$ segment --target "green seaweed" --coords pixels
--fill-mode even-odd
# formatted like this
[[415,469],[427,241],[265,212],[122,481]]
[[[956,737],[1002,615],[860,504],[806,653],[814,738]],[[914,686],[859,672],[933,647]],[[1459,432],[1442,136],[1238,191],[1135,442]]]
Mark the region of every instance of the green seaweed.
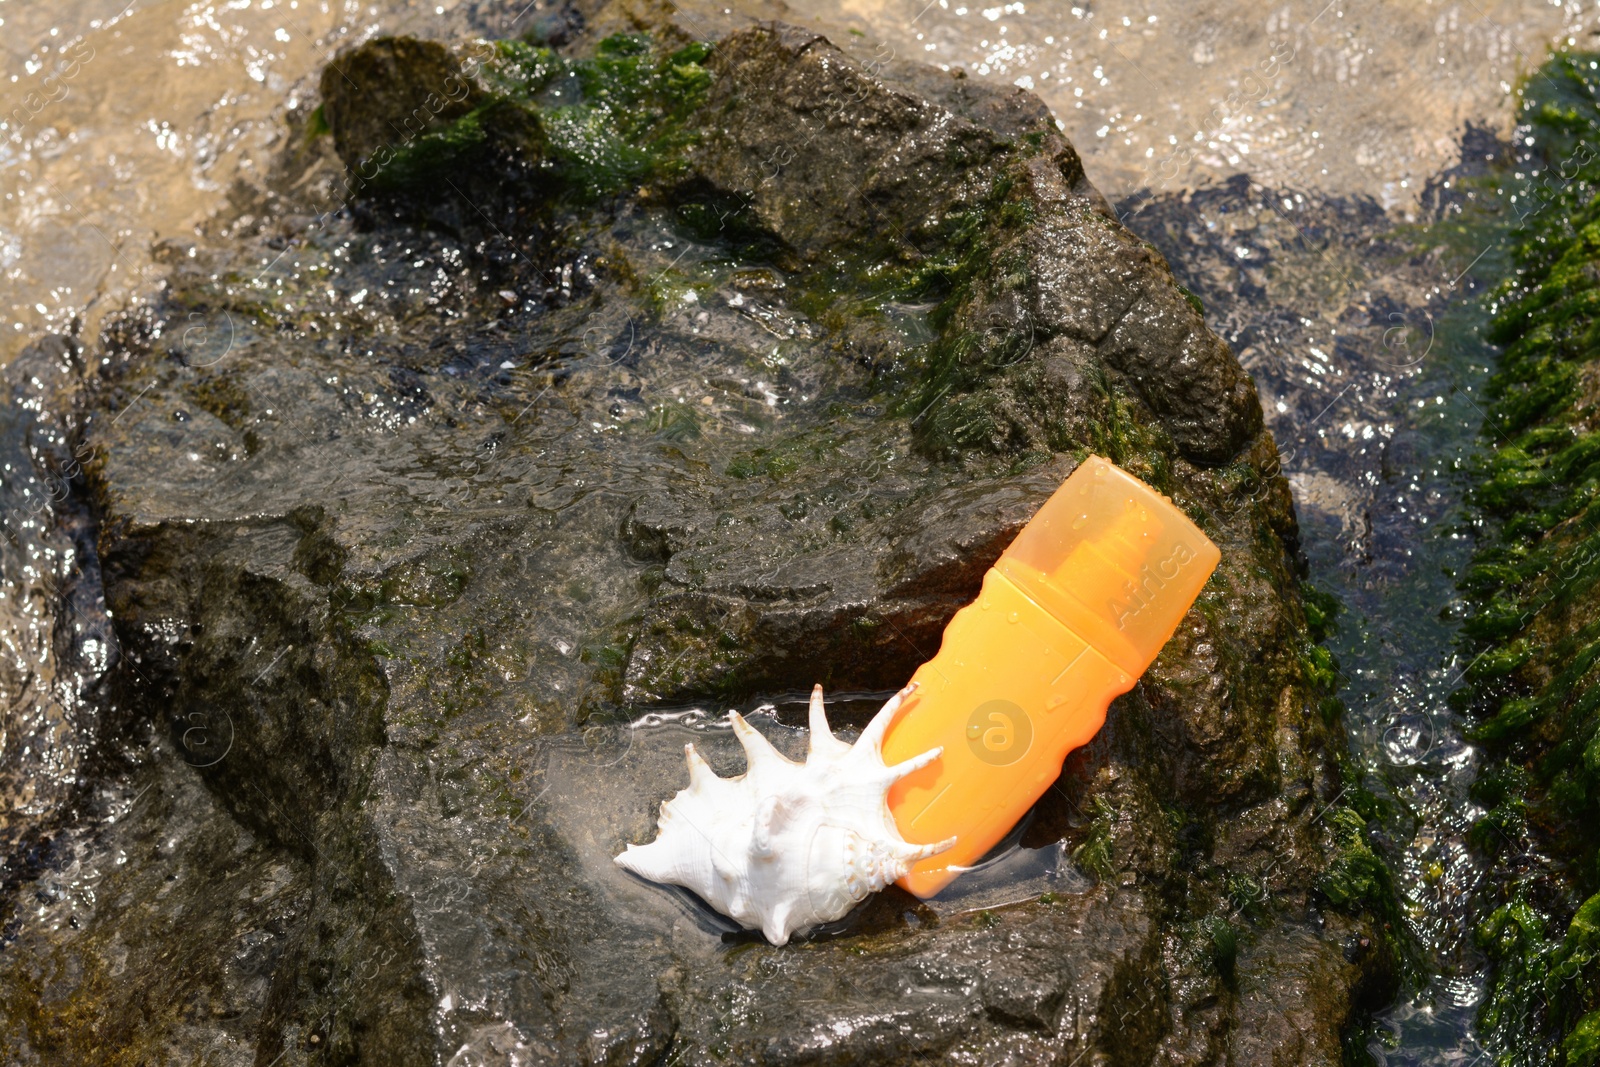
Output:
[[[1524,87],[1521,137],[1536,153],[1500,191],[1518,217],[1509,242],[1516,272],[1491,295],[1491,338],[1505,348],[1502,363],[1489,385],[1484,431],[1491,448],[1472,499],[1488,530],[1460,584],[1474,607],[1464,627],[1472,655],[1463,689],[1455,698],[1489,759],[1474,788],[1474,799],[1488,808],[1469,835],[1474,846],[1497,861],[1477,939],[1495,969],[1479,1020],[1486,1039],[1501,1064],[1594,1064],[1600,1054],[1600,838],[1592,830],[1600,811],[1600,580],[1600,434],[1591,427],[1596,397],[1591,376],[1600,355],[1600,143],[1600,53],[1554,55]],[[1537,851],[1564,859],[1560,869],[1524,862]]]
[[323,106],[319,104],[309,115],[304,130],[304,137],[308,143],[331,132]]
[[1352,914],[1370,911],[1376,915],[1393,912],[1397,894],[1390,871],[1379,856],[1373,851],[1367,839],[1367,822],[1354,806],[1340,806],[1326,816],[1337,851],[1319,883],[1318,889],[1333,907]]
[[[1499,965],[1499,972],[1481,1011],[1480,1022],[1489,1033],[1501,1039],[1501,1063],[1559,1062],[1572,1067],[1589,1067],[1600,1052],[1600,1012],[1593,1007],[1600,992],[1600,896],[1592,896],[1579,907],[1561,937],[1548,936],[1551,918],[1528,901],[1520,900],[1499,907],[1477,929],[1477,942]],[[1512,1043],[1504,1040],[1508,1035],[1522,1035],[1522,1040]]]
[[[1006,246],[1033,221],[1033,205],[1023,193],[1024,186],[1009,173],[1000,174],[974,208],[954,214],[947,222],[936,254],[900,280],[908,300],[936,301],[928,322],[938,335],[933,342],[913,350],[901,371],[904,384],[890,412],[915,417],[920,444],[932,454],[949,456],[973,450],[1003,451],[1003,423],[990,408],[995,399],[975,387],[1026,358],[1034,340],[1031,334],[1015,330],[982,333],[961,327],[971,304],[1001,291],[1025,289],[1029,281],[1025,257]],[[1023,153],[1012,162],[1018,166],[1027,156]]]
[[1235,983],[1239,936],[1238,929],[1225,917],[1218,915],[1209,917],[1201,923],[1207,939],[1208,961],[1222,979],[1231,987]]
[[1116,873],[1113,845],[1116,810],[1105,796],[1096,795],[1091,801],[1093,812],[1089,826],[1083,838],[1072,851],[1072,858],[1077,865],[1103,879],[1110,880]]
[[686,118],[704,102],[712,76],[704,64],[711,47],[697,42],[668,52],[647,35],[616,34],[600,41],[591,57],[571,58],[523,41],[500,41],[484,76],[491,91],[482,104],[440,129],[417,137],[398,150],[374,180],[381,188],[414,189],[445,174],[457,173],[477,165],[493,149],[511,147],[535,158],[560,196],[577,203],[595,202],[646,182],[669,177],[681,170],[681,153],[694,139]]

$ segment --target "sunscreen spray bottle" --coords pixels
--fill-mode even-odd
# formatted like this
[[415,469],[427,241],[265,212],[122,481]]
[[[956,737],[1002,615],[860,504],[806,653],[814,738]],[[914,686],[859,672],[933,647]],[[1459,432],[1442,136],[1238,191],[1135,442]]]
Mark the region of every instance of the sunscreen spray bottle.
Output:
[[947,624],[939,652],[912,676],[917,685],[883,741],[883,758],[889,766],[941,745],[941,758],[897,783],[888,796],[901,836],[917,845],[957,837],[954,848],[919,862],[898,884],[921,898],[934,895],[999,842],[1055,780],[1068,753],[1091,740],[1103,724],[1109,702],[1132,687],[1170,637],[1220,560],[1219,550],[1170,500],[1101,457],[1091,456],[1059,487],[985,575],[980,596]]

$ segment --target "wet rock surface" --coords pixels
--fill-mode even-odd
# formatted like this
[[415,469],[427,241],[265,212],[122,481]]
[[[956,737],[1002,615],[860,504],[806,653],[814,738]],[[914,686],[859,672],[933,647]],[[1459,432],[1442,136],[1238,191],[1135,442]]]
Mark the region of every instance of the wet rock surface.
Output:
[[[41,859],[10,882],[0,1026],[20,1062],[439,1063],[1331,1063],[1362,1000],[1382,999],[1393,963],[1372,912],[1387,884],[1341,791],[1335,740],[1298,590],[1294,515],[1252,383],[1152,249],[1119,225],[1036,99],[911,66],[864,67],[812,33],[777,24],[740,29],[708,49],[664,23],[646,37],[580,42],[572,55],[503,45],[474,82],[474,112],[439,116],[428,151],[460,149],[464,123],[510,108],[548,151],[487,157],[526,177],[480,196],[402,183],[336,214],[316,199],[376,135],[428,83],[347,100],[286,137],[283,173],[193,248],[173,248],[161,298],[122,317],[44,397],[85,470],[76,484],[95,554],[119,653],[99,697],[79,809],[40,821]],[[845,723],[912,672],[1016,529],[1090,450],[1104,454],[1172,496],[1223,549],[1222,564],[1169,647],[1055,785],[976,890],[921,903],[891,888],[839,924],[779,950],[734,929],[689,896],[626,876],[610,856],[651,834],[655,804],[682,785],[682,742],[692,737],[722,775],[743,767],[716,714],[744,706],[781,747],[803,746],[792,694],[823,681]],[[625,153],[592,121],[622,95],[660,116]],[[342,62],[371,72],[430,46],[378,41]],[[42,395],[38,376],[19,375],[19,404]]]

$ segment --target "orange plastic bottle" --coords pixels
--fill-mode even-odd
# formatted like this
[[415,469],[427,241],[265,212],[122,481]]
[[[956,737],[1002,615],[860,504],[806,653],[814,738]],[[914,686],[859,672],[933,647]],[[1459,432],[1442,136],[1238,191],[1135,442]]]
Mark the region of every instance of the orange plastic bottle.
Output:
[[1130,689],[1170,637],[1220,559],[1219,550],[1170,500],[1101,457],[1089,457],[1055,492],[986,574],[980,596],[950,620],[937,655],[916,670],[917,687],[884,738],[883,757],[891,765],[941,745],[944,753],[934,763],[897,783],[889,794],[890,807],[902,836],[914,844],[958,838],[954,848],[918,863],[898,884],[922,898],[934,895],[1003,838],[1058,776],[1064,757],[1097,734],[1112,698]]

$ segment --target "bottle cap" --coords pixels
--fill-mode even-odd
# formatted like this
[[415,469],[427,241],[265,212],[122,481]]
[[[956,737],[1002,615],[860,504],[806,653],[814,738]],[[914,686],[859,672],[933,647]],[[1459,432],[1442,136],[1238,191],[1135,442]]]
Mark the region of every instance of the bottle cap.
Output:
[[1168,640],[1220,559],[1220,551],[1169,499],[1101,457],[1091,456],[1062,484],[1004,552],[995,567],[1047,611],[1135,678],[1142,674]]

